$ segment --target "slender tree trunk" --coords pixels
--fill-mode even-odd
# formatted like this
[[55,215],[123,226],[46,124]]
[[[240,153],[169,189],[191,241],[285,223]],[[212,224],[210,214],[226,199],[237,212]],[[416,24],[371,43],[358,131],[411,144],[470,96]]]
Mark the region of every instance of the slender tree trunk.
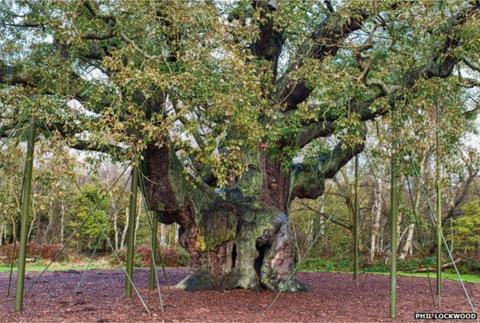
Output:
[[11,241],[15,244],[17,241],[17,221],[16,219],[12,219],[12,235],[13,241]]
[[61,204],[61,208],[60,229],[60,243],[63,244],[64,244],[64,239],[65,221],[65,208],[64,201],[62,200]]
[[128,229],[129,222],[128,215],[128,207],[126,208],[125,221],[124,229],[123,231],[120,244],[120,249],[123,249],[125,245],[125,242]]
[[401,253],[399,257],[400,260],[404,260],[407,256],[413,255],[413,239],[415,227],[415,223],[411,223],[408,227],[407,236]]
[[[315,219],[311,218],[313,219],[308,220],[308,225],[306,239],[306,245],[309,246],[313,242],[315,235]],[[321,218],[320,219],[321,221]]]
[[49,205],[49,210],[47,211],[48,217],[48,222],[44,235],[45,239],[45,243],[48,243],[50,240],[51,242],[50,235],[50,234],[52,230],[53,223],[53,219],[54,215],[52,202],[50,202]]
[[[415,227],[415,223],[410,223],[407,230],[407,235],[399,257],[400,260],[404,260],[408,255],[412,255],[413,253],[413,239]],[[413,211],[415,216],[417,216],[419,208],[420,202],[420,190],[416,187],[415,194],[415,200],[413,203]]]
[[[421,182],[425,180],[425,176],[424,171],[426,169],[428,161],[427,155],[425,153],[422,157],[420,164],[420,177],[415,180],[413,190],[410,184],[408,177],[407,180],[407,186],[409,191],[412,208],[414,216],[417,217],[419,214],[420,205],[421,197]],[[399,256],[399,260],[403,260],[409,255],[413,255],[413,239],[415,228],[415,223],[410,223],[408,227],[407,235]]]
[[119,248],[118,243],[119,245],[118,226],[118,212],[116,203],[112,193],[111,191],[109,195],[110,196],[110,200],[112,200],[111,209],[111,214],[113,225],[113,236],[114,234],[113,241],[114,239],[113,248],[116,252]]
[[372,209],[372,213],[374,216],[372,231],[370,242],[370,252],[369,259],[370,263],[374,262],[376,251],[379,250],[379,246],[377,246],[378,242],[377,241],[380,234],[380,224],[382,212],[382,204],[383,200],[382,195],[382,184],[381,179],[376,179],[373,208]]
[[[319,223],[319,234],[324,235],[325,233],[325,219],[323,217],[319,217],[318,219]],[[320,212],[323,213],[325,212],[325,203],[322,203],[321,207],[320,208]],[[314,225],[314,222],[311,224]],[[312,239],[311,241],[313,241]]]
[[166,225],[164,224],[160,224],[160,247],[164,247],[166,244]]
[[118,213],[114,208],[113,217],[114,236],[114,247],[116,251],[119,250],[119,240],[118,223]]
[[[32,219],[29,228],[27,236],[27,241],[30,241],[31,237],[31,233],[32,234],[36,219],[37,219],[37,212],[36,214],[35,209],[34,200],[32,196]],[[38,232],[37,233],[38,235]]]
[[[398,253],[398,248],[401,242],[401,236],[403,232],[401,230],[401,226],[403,215],[403,213],[399,211],[398,210],[397,219],[397,226],[396,230],[397,236],[395,240],[396,240],[396,247]],[[398,199],[399,199],[398,203],[402,203],[400,202],[403,201],[402,196],[402,192],[399,188],[398,190]],[[399,177],[398,182],[399,180],[399,187],[402,182]],[[398,256],[397,254],[397,258],[398,260]]]
[[383,253],[385,250],[385,246],[384,248],[385,242],[385,229],[388,223],[385,218],[385,222],[384,220],[382,226],[381,224],[380,234],[379,249],[377,249]]
[[174,233],[175,231],[173,242],[174,245],[178,245],[179,243],[179,237],[180,229],[179,225],[175,223],[174,226],[175,226],[175,230]]
[[[18,195],[14,193],[14,198],[16,205],[16,210],[19,210],[17,211],[15,212],[17,216],[15,216],[12,220],[12,233],[13,243],[15,244],[18,240],[18,232],[20,228],[20,223],[19,219],[20,215],[19,211],[20,209],[21,211],[21,200],[20,200]],[[16,187],[12,185],[12,190]],[[11,183],[13,185],[13,179]]]
[[136,221],[135,225],[134,236],[134,241],[137,241],[137,232],[139,227],[140,219],[142,211],[142,198],[140,195],[139,199],[137,213]]

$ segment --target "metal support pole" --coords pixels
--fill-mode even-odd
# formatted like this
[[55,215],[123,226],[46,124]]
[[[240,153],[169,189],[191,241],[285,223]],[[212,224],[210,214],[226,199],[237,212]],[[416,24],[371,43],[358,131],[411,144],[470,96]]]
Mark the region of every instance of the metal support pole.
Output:
[[132,296],[133,268],[134,270],[134,255],[135,241],[134,243],[135,235],[135,225],[137,213],[138,174],[138,169],[136,165],[132,166],[131,187],[129,209],[128,227],[127,238],[127,253],[126,274],[129,277],[126,277],[126,288],[125,286],[126,297],[131,298]]
[[151,254],[152,254],[150,267],[149,280],[149,288],[150,290],[154,290],[156,286],[156,272],[155,274],[157,259],[157,244],[158,222],[156,218],[157,217],[153,217],[152,222],[151,248],[152,250]]
[[358,286],[359,280],[358,281],[359,276],[359,225],[360,209],[359,202],[358,179],[358,166],[359,160],[358,153],[355,157],[355,175],[354,190],[355,194],[354,201],[354,232],[354,279]]
[[20,235],[20,242],[18,260],[18,267],[16,287],[15,309],[16,313],[22,311],[23,304],[24,288],[25,267],[28,226],[28,222],[30,217],[32,205],[32,189],[33,167],[34,154],[35,136],[35,125],[33,117],[32,118],[28,134],[27,151],[25,164],[22,194],[21,224]]
[[436,204],[437,211],[436,242],[437,246],[436,273],[436,293],[440,299],[441,293],[441,280],[442,272],[441,268],[442,260],[442,203],[441,180],[441,159],[439,147],[439,140],[438,117],[438,106],[436,109],[436,127],[435,131],[436,149]]
[[390,281],[390,319],[396,319],[396,307],[397,285],[397,228],[398,216],[399,194],[399,175],[397,149],[397,135],[398,133],[396,129],[397,126],[396,121],[395,111],[392,111],[392,122],[393,146],[391,160],[391,194],[390,225],[391,256]]

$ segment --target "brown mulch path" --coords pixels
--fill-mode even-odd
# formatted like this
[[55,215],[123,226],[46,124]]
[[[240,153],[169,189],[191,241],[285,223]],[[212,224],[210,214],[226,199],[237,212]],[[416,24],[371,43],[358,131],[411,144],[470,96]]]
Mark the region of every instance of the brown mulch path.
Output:
[[[123,298],[124,276],[121,270],[92,270],[85,272],[85,277],[79,293],[74,297],[72,295],[78,282],[82,276],[83,271],[50,272],[45,274],[29,294],[25,296],[24,310],[22,314],[13,313],[14,301],[6,298],[8,274],[0,274],[0,321],[42,322],[59,321],[72,322],[87,321],[91,322],[146,321],[188,321],[203,322],[208,321],[289,322],[293,321],[312,322],[325,322],[340,321],[357,322],[388,321],[389,291],[389,277],[380,275],[361,275],[361,284],[357,289],[350,274],[334,273],[303,273],[298,276],[309,288],[309,292],[293,294],[281,293],[270,310],[266,310],[277,294],[272,292],[259,292],[243,290],[187,292],[165,286],[175,284],[186,275],[186,269],[167,269],[167,280],[159,270],[165,307],[165,314],[160,310],[157,291],[148,291],[148,269],[138,269],[135,273],[135,282],[151,311],[150,315],[146,313],[138,298],[129,299]],[[413,321],[414,312],[470,312],[459,282],[445,281],[441,307],[433,308],[428,279],[422,278],[398,277],[398,321]],[[475,304],[480,304],[480,284],[466,283],[468,290]],[[28,273],[26,279],[26,290],[31,285],[38,273]]]

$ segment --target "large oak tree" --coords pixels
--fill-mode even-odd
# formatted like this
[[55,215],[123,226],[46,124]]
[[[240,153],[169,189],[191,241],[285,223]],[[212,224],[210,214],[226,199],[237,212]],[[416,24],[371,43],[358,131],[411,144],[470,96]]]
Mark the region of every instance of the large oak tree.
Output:
[[[140,163],[148,206],[163,224],[179,223],[180,243],[192,257],[191,275],[179,284],[186,289],[227,288],[265,288],[289,291],[302,290],[303,286],[294,277],[295,256],[288,221],[289,204],[296,198],[314,199],[322,195],[325,181],[363,149],[367,122],[408,104],[410,98],[431,95],[432,91],[424,91],[429,83],[463,87],[478,87],[477,80],[459,75],[449,79],[455,71],[468,70],[469,76],[479,71],[480,1],[274,1],[186,1],[130,1],[124,0],[11,1],[0,4],[1,51],[0,62],[0,137],[16,135],[32,114],[45,137],[62,137],[71,148],[104,152],[115,158]],[[475,110],[470,103],[458,110],[463,116]],[[327,144],[324,138],[334,138],[334,146]]]

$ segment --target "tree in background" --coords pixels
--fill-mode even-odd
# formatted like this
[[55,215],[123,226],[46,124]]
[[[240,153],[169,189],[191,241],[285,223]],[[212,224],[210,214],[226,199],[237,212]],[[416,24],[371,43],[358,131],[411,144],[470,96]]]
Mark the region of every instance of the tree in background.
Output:
[[75,171],[78,163],[62,143],[52,139],[40,141],[36,151],[37,157],[35,164],[34,191],[33,198],[33,215],[31,220],[29,237],[34,236],[32,240],[38,243],[64,243],[66,222],[67,210],[71,208],[71,198],[77,189],[74,184],[77,178]]
[[17,220],[20,208],[20,196],[18,189],[22,184],[21,172],[22,152],[15,144],[11,146],[7,146],[0,150],[0,157],[2,162],[0,164],[0,175],[2,179],[0,183],[0,240],[1,244],[8,243],[16,243],[19,234],[18,229],[19,229]]
[[476,255],[480,255],[480,201],[476,200],[468,203],[462,207],[464,214],[453,221],[453,224],[449,238],[455,249],[464,253],[472,253]]

